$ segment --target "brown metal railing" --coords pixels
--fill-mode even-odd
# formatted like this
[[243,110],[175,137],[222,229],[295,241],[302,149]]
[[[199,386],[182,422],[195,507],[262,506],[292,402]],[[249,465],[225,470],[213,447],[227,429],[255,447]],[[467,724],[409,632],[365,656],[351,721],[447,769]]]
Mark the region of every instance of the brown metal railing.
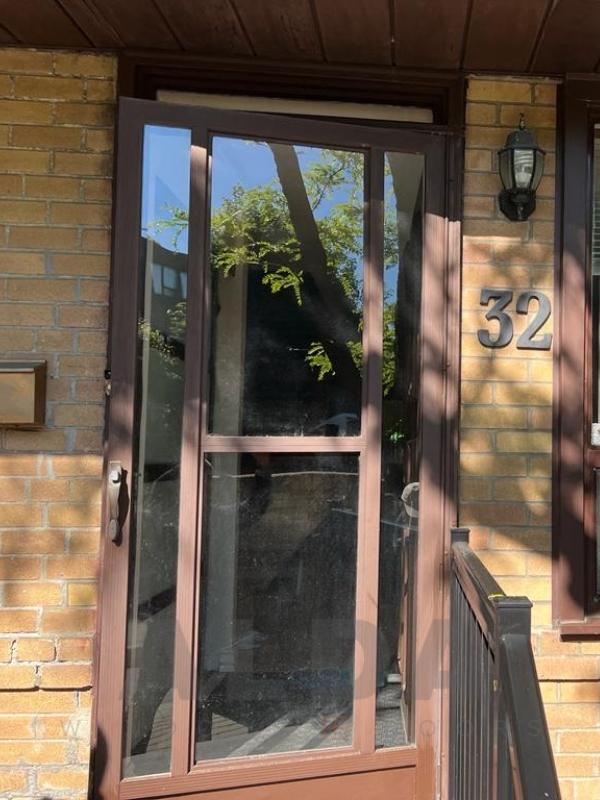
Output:
[[451,583],[450,763],[449,800],[560,800],[560,793],[530,640],[531,624],[531,602],[527,597],[508,597],[468,545],[468,528],[457,528],[452,530]]

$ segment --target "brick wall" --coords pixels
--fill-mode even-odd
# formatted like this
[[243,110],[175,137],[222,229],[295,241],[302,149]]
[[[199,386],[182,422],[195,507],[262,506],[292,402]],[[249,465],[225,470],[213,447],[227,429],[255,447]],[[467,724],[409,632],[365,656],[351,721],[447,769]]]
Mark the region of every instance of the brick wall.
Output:
[[105,364],[115,60],[109,56],[5,49],[0,51],[0,350],[8,358],[47,358],[49,377],[46,427],[41,431],[3,430],[0,438],[0,797],[85,797],[87,793],[92,640],[95,618],[103,408],[103,370]]
[[[514,341],[502,350],[485,349],[479,344],[476,331],[485,324],[479,297],[482,286],[514,290],[538,288],[553,299],[554,244],[555,86],[550,82],[470,79],[468,91],[464,215],[461,459],[460,522],[471,526],[473,544],[507,593],[528,595],[533,601],[534,649],[565,800],[599,800],[600,790],[600,642],[561,642],[551,627],[551,449],[552,353],[516,349]],[[496,153],[518,121],[523,111],[541,146],[547,150],[545,174],[538,193],[537,210],[527,223],[508,222],[499,211],[496,197],[500,187]],[[514,313],[514,299],[511,313],[517,336],[526,326],[525,318]]]

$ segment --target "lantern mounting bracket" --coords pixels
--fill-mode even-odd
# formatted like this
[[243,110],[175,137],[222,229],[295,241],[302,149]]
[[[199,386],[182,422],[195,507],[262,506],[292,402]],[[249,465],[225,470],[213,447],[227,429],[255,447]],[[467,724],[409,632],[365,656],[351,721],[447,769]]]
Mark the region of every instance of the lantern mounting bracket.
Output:
[[498,196],[500,209],[505,216],[511,221],[526,221],[535,210],[536,206],[536,199],[535,192],[515,190],[503,189]]

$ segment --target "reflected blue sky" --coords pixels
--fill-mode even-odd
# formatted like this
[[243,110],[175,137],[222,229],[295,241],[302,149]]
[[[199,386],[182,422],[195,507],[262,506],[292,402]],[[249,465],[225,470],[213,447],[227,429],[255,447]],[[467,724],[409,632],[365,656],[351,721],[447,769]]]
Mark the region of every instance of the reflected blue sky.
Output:
[[[166,248],[173,249],[173,240],[176,232],[174,228],[157,228],[155,224],[158,220],[167,220],[172,216],[169,207],[174,207],[189,210],[190,157],[191,133],[190,129],[182,129],[159,126],[146,126],[144,132],[143,160],[142,213],[142,229],[143,235],[150,237]],[[181,231],[177,239],[177,252],[188,253],[188,237],[187,228]]]
[[240,185],[244,188],[248,189],[272,182],[276,177],[276,169],[274,160],[271,150],[263,143],[255,142],[233,138],[215,137],[213,140],[212,203],[214,207],[220,206],[224,200],[231,196],[232,191],[235,185]]
[[[386,259],[384,262],[384,296],[385,302],[395,302],[396,300],[399,265],[397,259],[393,264]],[[390,224],[389,218],[396,214],[396,208],[392,177],[387,170],[384,179],[384,207],[385,221],[386,225]]]
[[[216,208],[227,198],[231,196],[234,186],[239,185],[246,189],[269,184],[281,189],[273,153],[266,142],[226,137],[214,137],[212,148],[213,156],[212,187],[212,203]],[[314,215],[317,219],[325,217],[333,205],[348,201],[349,190],[353,185],[349,175],[348,180],[338,187],[327,199],[320,203]],[[303,174],[313,163],[322,161],[325,153],[337,152],[316,147],[296,145],[295,150]]]
[[[188,253],[188,229],[156,226],[157,220],[170,220],[172,208],[189,209],[190,154],[191,130],[159,126],[146,126],[143,151],[142,226],[144,234],[168,249],[174,249],[174,238],[178,252]],[[266,143],[230,137],[219,136],[213,138],[212,201],[213,207],[219,207],[226,198],[230,197],[236,184],[248,189],[267,184],[280,188],[275,162],[272,152]],[[320,204],[315,213],[317,219],[325,217],[337,203],[347,202],[352,184],[350,178]],[[295,146],[301,168],[304,172],[313,163],[322,159],[323,149],[309,146]],[[398,265],[389,265],[385,271],[386,296],[395,293]],[[393,194],[390,175],[385,177],[386,214],[394,213]]]

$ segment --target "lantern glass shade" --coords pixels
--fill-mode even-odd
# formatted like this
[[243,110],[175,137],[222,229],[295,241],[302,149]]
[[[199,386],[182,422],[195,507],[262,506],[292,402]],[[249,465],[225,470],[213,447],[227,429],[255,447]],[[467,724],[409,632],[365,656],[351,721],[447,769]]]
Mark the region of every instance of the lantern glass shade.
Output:
[[544,164],[544,152],[538,148],[535,152],[535,160],[533,176],[531,186],[532,191],[536,191],[540,183],[543,174]]
[[535,157],[535,151],[531,149],[515,149],[513,152],[514,178],[515,189],[530,190],[534,171]]
[[512,147],[508,146],[499,152],[499,171],[504,188],[508,190],[527,191],[535,191],[539,184],[543,173],[544,159],[544,152],[534,144],[530,147]]
[[514,187],[512,164],[512,151],[508,149],[505,149],[499,152],[499,170],[502,183],[505,189],[513,189]]

